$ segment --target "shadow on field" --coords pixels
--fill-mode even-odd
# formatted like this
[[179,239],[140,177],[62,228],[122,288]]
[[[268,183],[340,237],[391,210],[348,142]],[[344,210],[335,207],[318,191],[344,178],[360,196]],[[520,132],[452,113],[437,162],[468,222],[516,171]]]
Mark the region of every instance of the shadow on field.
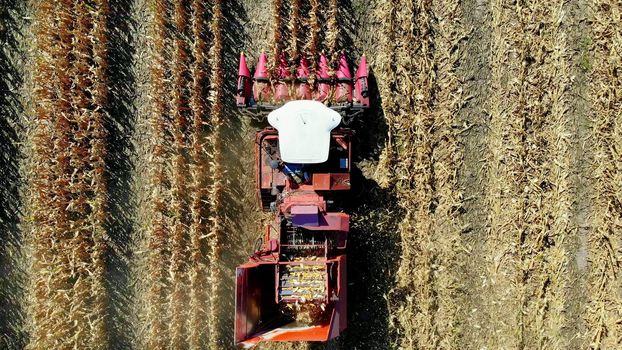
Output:
[[20,90],[23,84],[21,67],[25,58],[24,48],[20,46],[23,34],[22,30],[27,24],[25,18],[25,7],[22,1],[16,0],[4,1],[0,9],[0,243],[0,311],[0,348],[9,349],[22,349],[26,340],[23,328],[24,313],[21,303],[24,293],[25,273],[23,269],[21,247],[23,238],[19,230],[20,210],[22,203],[20,196],[21,179],[20,172],[21,153],[20,144],[24,135],[22,115],[24,109],[21,103]]
[[254,168],[248,168],[249,162],[254,156],[253,149],[248,147],[249,139],[245,130],[249,130],[247,120],[238,110],[235,104],[234,92],[236,88],[239,57],[244,42],[249,39],[242,25],[247,19],[245,10],[240,2],[234,1],[225,1],[223,11],[224,18],[223,29],[223,59],[224,91],[222,98],[225,106],[223,114],[223,126],[221,135],[222,149],[222,159],[225,181],[222,203],[225,232],[222,239],[221,286],[220,302],[218,306],[219,324],[217,336],[212,336],[213,341],[217,342],[221,349],[233,348],[234,300],[235,267],[247,258],[245,252],[250,251],[249,234],[253,235],[259,232],[249,232],[253,226],[254,217],[244,216],[253,212],[253,208],[248,206],[256,203],[247,203],[248,191],[254,190]]
[[[380,187],[374,180],[365,177],[359,168],[354,167],[352,173],[352,198],[348,204],[348,211],[351,215],[351,222],[348,246],[348,327],[338,340],[339,349],[387,349],[391,347],[388,306],[385,296],[392,284],[401,253],[399,231],[397,227],[403,211],[397,204],[397,200],[392,190]],[[375,79],[370,72],[369,85],[372,92],[371,109],[350,126],[355,130],[355,161],[370,160],[377,161],[387,136],[387,128]]]
[[132,69],[135,50],[134,33],[137,29],[130,10],[134,5],[134,0],[110,0],[109,37],[108,52],[109,56],[108,79],[109,95],[108,102],[107,143],[108,147],[106,160],[107,184],[109,193],[108,210],[109,215],[106,230],[108,234],[107,275],[109,306],[106,322],[110,337],[110,349],[127,349],[132,347],[134,335],[131,317],[128,312],[132,307],[129,255],[133,232],[133,218],[136,212],[134,197],[132,190],[132,176],[134,167],[132,156],[135,150],[132,141],[136,121],[134,103],[136,92],[135,76]]
[[[352,199],[348,202],[347,211],[352,215],[348,245],[348,328],[336,341],[325,344],[310,344],[309,349],[390,349],[392,342],[389,329],[389,311],[385,295],[389,290],[393,283],[401,254],[398,225],[403,211],[399,206],[391,188],[382,188],[373,180],[365,177],[359,168],[354,167],[352,174]],[[388,127],[385,120],[382,104],[373,70],[370,66],[369,86],[371,94],[370,102],[371,107],[365,114],[351,123],[349,127],[355,130],[354,163],[365,160],[376,164],[385,146],[388,135]],[[341,34],[339,46],[345,49],[347,55],[356,65],[361,54],[361,48],[355,47],[353,39],[357,30],[368,30],[357,25],[351,0],[339,0],[339,23]]]

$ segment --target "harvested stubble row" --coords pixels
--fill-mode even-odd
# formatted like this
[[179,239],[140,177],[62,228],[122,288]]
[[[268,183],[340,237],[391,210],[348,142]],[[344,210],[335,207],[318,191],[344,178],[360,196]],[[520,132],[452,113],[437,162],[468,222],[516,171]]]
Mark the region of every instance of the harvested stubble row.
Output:
[[[517,348],[529,348],[541,346],[552,348],[567,348],[569,339],[562,334],[573,316],[565,311],[568,306],[567,288],[570,283],[567,271],[569,250],[565,238],[574,231],[570,218],[572,214],[572,191],[569,178],[570,130],[568,110],[570,74],[565,34],[557,22],[562,10],[558,4],[534,2],[513,6],[502,3],[493,5],[491,9],[494,30],[491,57],[492,80],[491,84],[489,149],[490,157],[488,205],[491,211],[489,226],[492,239],[487,244],[487,274],[489,278],[490,297],[494,300],[488,316],[491,322],[501,319],[499,330],[486,335],[488,346],[495,347],[509,344]],[[494,310],[514,310],[500,314]]]
[[622,56],[619,49],[622,44],[622,5],[618,2],[600,0],[593,3],[594,14],[592,29],[593,41],[592,78],[590,82],[589,101],[592,112],[592,136],[595,147],[594,163],[592,167],[594,178],[594,205],[588,242],[588,252],[590,271],[588,278],[590,298],[585,315],[587,326],[587,342],[591,347],[600,349],[619,348],[622,341],[622,297],[620,292],[622,283],[621,269],[622,263],[622,99],[622,75],[620,71]]
[[148,252],[145,280],[141,281],[147,294],[144,319],[145,339],[135,341],[150,348],[194,348],[217,347],[218,331],[218,296],[220,292],[220,236],[222,231],[220,201],[222,194],[222,172],[220,166],[220,132],[222,121],[223,68],[222,63],[222,3],[214,0],[209,7],[203,1],[179,1],[159,0],[153,2],[152,53],[154,64],[151,70],[151,105],[149,138],[151,153],[147,159],[149,174],[151,225],[147,227],[146,237]]
[[[516,298],[520,284],[515,280],[520,264],[517,260],[516,243],[522,229],[523,200],[519,200],[522,196],[523,171],[521,166],[523,149],[522,136],[524,127],[516,98],[518,89],[516,85],[522,71],[520,59],[510,60],[511,56],[507,46],[519,47],[520,42],[517,35],[521,30],[516,22],[512,9],[506,9],[503,3],[494,3],[491,9],[493,31],[490,56],[491,76],[490,89],[493,93],[488,101],[490,117],[490,130],[488,135],[489,159],[487,205],[490,211],[488,226],[490,238],[484,246],[486,257],[486,274],[490,279],[488,290],[492,310],[508,310],[504,313],[488,314],[489,319],[495,317],[499,322],[496,329],[491,329],[485,338],[489,345],[496,346],[507,344],[512,347],[517,347],[517,338],[522,332],[517,323],[517,312],[520,301]],[[510,81],[505,76],[519,77]]]
[[569,302],[567,292],[571,280],[567,272],[569,261],[569,247],[566,242],[575,230],[571,221],[573,189],[570,183],[570,150],[572,145],[570,125],[570,69],[568,45],[564,29],[557,22],[563,15],[563,8],[555,3],[533,3],[517,8],[520,27],[522,51],[519,57],[523,71],[519,77],[521,86],[518,90],[520,109],[515,112],[522,119],[524,148],[522,157],[524,176],[523,190],[525,230],[519,234],[519,248],[520,268],[517,279],[522,283],[520,312],[524,315],[522,319],[523,332],[518,339],[518,346],[529,348],[540,346],[561,349],[568,348],[571,337],[566,337],[563,333],[575,321],[576,315],[566,312]]
[[107,51],[96,47],[95,42],[106,44],[108,8],[107,0],[94,1],[88,8],[82,1],[43,1],[38,8],[35,23],[37,55],[33,58],[37,67],[33,77],[32,89],[37,101],[28,123],[32,154],[26,166],[29,185],[26,225],[30,229],[28,236],[31,264],[29,272],[31,283],[27,307],[30,338],[26,347],[34,349],[61,348],[100,348],[106,346],[105,314],[107,298],[104,277],[106,198],[106,183],[104,172],[107,85],[106,81]]
[[402,255],[397,276],[397,286],[390,293],[388,302],[391,314],[391,326],[400,346],[406,348],[457,348],[456,305],[459,242],[458,210],[461,206],[461,198],[455,176],[461,157],[453,127],[455,115],[461,99],[454,70],[456,58],[455,47],[463,32],[458,24],[448,20],[436,21],[435,17],[450,18],[457,14],[457,1],[434,6],[421,2],[404,1],[400,2],[382,2],[377,16],[383,19],[381,55],[378,59],[378,81],[390,134],[382,163],[393,167],[390,183],[394,183],[399,203],[405,209],[405,217],[400,225]]

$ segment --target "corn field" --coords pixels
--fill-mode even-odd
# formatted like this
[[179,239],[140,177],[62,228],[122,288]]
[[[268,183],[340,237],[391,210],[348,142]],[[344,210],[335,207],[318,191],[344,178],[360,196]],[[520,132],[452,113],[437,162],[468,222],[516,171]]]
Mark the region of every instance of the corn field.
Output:
[[364,53],[370,67],[371,109],[347,126],[355,130],[353,188],[347,208],[351,216],[348,246],[348,329],[330,343],[268,343],[260,349],[622,349],[622,4],[613,0],[568,1],[296,0],[0,0],[0,349],[233,349],[234,269],[247,258],[268,217],[259,210],[255,196],[254,131],[267,125],[236,110],[234,100],[239,52],[253,64],[264,50],[274,74],[284,59],[290,75],[295,75],[299,58],[308,59],[312,83],[316,77],[322,52],[328,59],[329,73],[334,79],[340,55],[345,52],[352,68]]

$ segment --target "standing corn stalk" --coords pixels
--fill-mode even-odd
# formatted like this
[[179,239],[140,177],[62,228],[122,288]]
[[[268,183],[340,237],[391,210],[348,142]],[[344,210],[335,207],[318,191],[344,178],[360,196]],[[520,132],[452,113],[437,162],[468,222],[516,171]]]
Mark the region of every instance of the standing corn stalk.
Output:
[[292,0],[290,6],[289,31],[290,35],[289,52],[289,57],[293,59],[298,58],[299,54],[300,31],[301,29],[301,21],[300,17],[301,13],[301,0]]
[[329,0],[329,5],[327,13],[327,20],[326,37],[325,37],[328,54],[330,73],[331,77],[335,77],[335,69],[338,57],[339,41],[339,37],[340,33],[339,28],[338,17],[339,13],[338,0]]
[[58,98],[55,86],[55,51],[59,45],[58,36],[59,21],[55,15],[58,9],[53,1],[42,1],[36,14],[35,29],[35,46],[39,49],[34,59],[35,67],[33,74],[33,95],[38,102],[34,107],[29,125],[29,140],[31,149],[27,175],[29,187],[26,224],[29,228],[28,241],[30,246],[32,263],[30,267],[30,292],[27,311],[27,320],[30,333],[28,348],[55,346],[57,334],[49,334],[49,329],[53,292],[52,280],[54,276],[56,247],[50,248],[49,241],[55,230],[50,209],[53,204],[54,198],[52,191],[53,174],[52,169],[53,148],[49,146],[55,141],[51,125],[55,117],[54,101]]
[[152,349],[164,349],[168,344],[168,339],[165,315],[168,307],[166,296],[168,290],[166,257],[169,253],[170,229],[168,225],[168,187],[170,181],[166,172],[168,153],[166,145],[167,139],[168,107],[167,98],[169,87],[166,80],[168,68],[166,52],[167,30],[169,18],[169,2],[165,0],[155,0],[153,4],[155,17],[153,31],[153,49],[154,61],[151,74],[153,109],[150,121],[151,135],[153,143],[149,167],[150,171],[150,186],[152,190],[150,199],[152,220],[148,229],[149,253],[148,261],[149,267],[149,281],[147,318],[148,330],[146,345]]
[[207,144],[205,129],[207,110],[207,106],[204,96],[207,84],[208,54],[207,44],[204,32],[207,26],[204,19],[206,11],[203,0],[192,0],[192,33],[194,40],[192,48],[192,54],[194,61],[191,69],[192,83],[190,98],[190,106],[192,113],[191,138],[191,159],[190,174],[192,181],[190,188],[191,199],[190,248],[190,326],[189,347],[195,349],[199,348],[208,336],[206,326],[208,296],[207,265],[206,255],[207,249],[203,235],[206,229],[207,213],[205,206],[207,199],[206,183],[205,178],[208,171],[207,160],[205,148]]
[[91,118],[90,162],[92,166],[91,189],[93,196],[90,201],[91,211],[89,221],[92,226],[91,233],[92,246],[91,259],[92,272],[91,293],[93,299],[92,314],[89,321],[91,326],[92,348],[106,348],[108,341],[106,329],[106,307],[108,303],[108,294],[104,279],[105,267],[105,254],[107,250],[105,227],[106,223],[107,201],[107,190],[105,174],[106,142],[107,133],[106,129],[107,113],[105,108],[108,104],[108,86],[107,82],[108,58],[108,23],[110,13],[109,0],[95,0],[95,9],[93,15],[93,26],[90,37],[92,41],[93,51],[93,66],[94,84],[92,90],[92,101],[94,105]]
[[[218,299],[221,289],[220,282],[222,277],[220,264],[222,232],[222,203],[224,170],[222,166],[221,134],[223,119],[223,90],[224,86],[223,59],[223,5],[221,0],[214,0],[212,8],[212,19],[210,25],[210,29],[213,35],[212,47],[209,52],[209,57],[211,69],[209,101],[211,105],[210,112],[210,123],[212,130],[210,139],[211,143],[211,186],[209,190],[209,206],[211,210],[209,240],[210,252],[209,256],[210,268],[210,280],[211,284],[210,303],[211,308],[208,319],[208,323],[212,338],[217,337],[216,332],[219,328],[218,317]],[[218,349],[218,345],[213,341],[211,345],[213,349]]]
[[[44,139],[42,134],[35,134],[33,141],[35,150],[49,149],[45,152],[52,160],[49,165],[51,173],[44,172],[47,182],[40,178],[33,179],[35,186],[44,196],[32,200],[33,219],[32,233],[34,298],[32,308],[38,310],[30,312],[31,335],[28,348],[97,348],[106,346],[107,340],[104,322],[107,301],[104,277],[104,238],[106,185],[104,175],[105,138],[106,78],[106,28],[108,9],[106,2],[97,2],[88,6],[83,1],[57,1],[54,7],[42,1],[38,15],[43,16],[38,33],[40,41],[38,45],[50,68],[39,67],[46,76],[35,74],[34,87],[36,95],[41,95],[43,108],[36,110],[40,121],[46,113],[50,113],[48,119],[52,127],[41,131],[51,135],[46,144],[36,145]],[[44,210],[50,211],[46,219],[35,213]],[[31,166],[36,169],[41,163],[36,159]],[[54,50],[47,53],[46,45],[54,46]],[[42,303],[38,301],[44,295],[48,301]],[[39,253],[40,249],[49,250],[49,254]],[[52,85],[44,80],[56,78]],[[42,269],[53,274],[46,277]],[[37,289],[44,287],[48,290],[43,293]],[[42,284],[38,278],[44,278],[48,281]],[[47,191],[40,187],[46,183]],[[46,233],[43,237],[36,230]],[[46,17],[55,18],[53,22]]]
[[310,76],[314,77],[317,70],[319,49],[319,45],[321,29],[319,17],[320,15],[320,4],[319,0],[310,0],[309,23],[309,33],[307,41],[305,48],[306,53],[310,59],[311,67]]
[[68,254],[73,257],[72,266],[72,278],[76,279],[70,294],[71,306],[72,311],[69,315],[71,321],[75,326],[72,342],[75,347],[83,348],[88,346],[90,333],[88,319],[89,313],[89,300],[91,292],[90,284],[91,278],[88,273],[91,247],[91,228],[87,219],[90,211],[87,190],[90,180],[89,148],[90,136],[90,111],[91,101],[85,90],[91,88],[93,81],[90,68],[90,53],[92,49],[89,37],[92,19],[85,3],[81,1],[74,1],[73,8],[75,15],[73,32],[72,65],[69,72],[73,78],[73,82],[70,94],[71,110],[66,117],[72,131],[67,149],[70,159],[71,169],[68,186],[71,198],[67,210],[72,220],[71,226],[73,233],[68,243],[71,250]]
[[284,21],[282,16],[284,5],[282,0],[273,0],[272,3],[273,26],[272,49],[272,55],[270,71],[274,71],[276,65],[277,65],[283,49],[283,37],[282,39]]
[[[42,111],[38,116],[39,120],[44,121],[43,114],[47,114],[46,118],[51,126],[49,144],[34,145],[35,149],[48,147],[51,161],[48,165],[51,169],[45,188],[41,188],[43,198],[33,198],[33,209],[49,212],[43,222],[37,220],[31,224],[33,244],[33,257],[34,261],[31,277],[34,284],[33,291],[35,299],[31,301],[29,316],[32,336],[28,344],[29,348],[51,348],[71,345],[73,325],[67,316],[71,314],[71,279],[72,275],[70,251],[71,223],[66,209],[70,203],[68,184],[70,154],[68,154],[70,125],[68,120],[71,106],[71,78],[69,74],[73,35],[72,29],[73,15],[71,1],[59,1],[52,6],[42,3],[43,12],[38,13],[41,27],[54,23],[52,28],[40,28],[44,31],[51,30],[51,36],[44,35],[38,45],[43,51],[44,59],[52,68],[51,75],[46,77],[35,75],[35,92],[41,91],[38,87],[47,88],[55,92],[50,97],[49,111]],[[49,22],[45,16],[55,18],[55,22]],[[50,250],[48,255],[37,250]],[[41,305],[37,302],[42,298],[46,299]],[[44,203],[34,204],[42,199]],[[43,139],[36,138],[34,143]],[[48,46],[53,49],[47,51]]]
[[186,137],[186,132],[188,121],[187,109],[188,73],[189,64],[187,43],[188,23],[188,11],[185,0],[177,0],[174,5],[173,20],[175,30],[173,34],[173,52],[172,67],[173,85],[171,98],[173,123],[172,128],[173,141],[172,172],[172,195],[171,208],[173,216],[171,249],[170,282],[173,290],[170,299],[170,310],[171,315],[170,330],[170,347],[174,349],[187,348],[188,317],[189,315],[187,307],[188,297],[187,262],[188,258],[187,239],[188,211],[187,186],[188,171]]

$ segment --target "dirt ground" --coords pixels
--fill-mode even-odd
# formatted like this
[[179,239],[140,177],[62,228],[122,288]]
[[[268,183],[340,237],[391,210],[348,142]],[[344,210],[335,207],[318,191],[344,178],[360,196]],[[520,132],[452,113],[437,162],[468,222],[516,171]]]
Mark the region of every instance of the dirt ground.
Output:
[[[90,214],[65,217],[57,196],[33,197],[31,188],[52,178],[51,190],[91,165],[49,172],[33,173],[40,156],[50,154],[56,170],[64,157],[58,140],[81,140],[75,135],[48,136],[54,146],[46,145],[37,126],[63,122],[60,112],[41,112],[40,106],[63,106],[62,100],[37,101],[35,97],[63,85],[44,85],[37,70],[51,43],[31,40],[46,23],[82,36],[79,26],[61,20],[81,14],[71,1],[2,1],[0,8],[0,307],[0,347],[9,349],[84,346],[92,348],[192,348],[233,349],[234,268],[248,257],[267,217],[256,206],[253,161],[255,131],[267,125],[265,120],[250,117],[235,109],[233,95],[240,51],[253,63],[261,52],[311,50],[313,39],[330,56],[343,49],[352,63],[365,53],[371,70],[372,108],[350,126],[355,132],[353,189],[347,209],[351,216],[348,256],[348,330],[329,343],[261,344],[260,349],[607,349],[622,348],[622,71],[622,5],[612,0],[526,1],[286,0],[260,1],[94,0],[89,15],[106,14],[107,102],[95,100],[85,108],[73,101],[66,111],[83,111],[92,124],[101,110],[106,112],[105,182],[85,177],[87,203],[94,213],[97,188],[106,188],[105,221]],[[67,9],[46,22],[39,17],[42,3],[62,9]],[[71,246],[83,230],[76,225],[88,225],[90,240]],[[320,30],[311,30],[310,13],[317,8]],[[51,207],[59,225],[39,218]],[[104,325],[71,325],[69,320],[87,320]],[[85,59],[93,73],[103,61]],[[69,44],[73,41],[51,35],[49,40]],[[92,292],[77,290],[84,278]],[[292,18],[291,6],[300,6],[299,18]],[[105,291],[96,295],[97,281],[104,281]],[[60,68],[52,66],[50,76],[61,76]],[[103,55],[94,49],[79,57]],[[83,297],[82,304],[62,296]],[[53,63],[63,59],[52,49]],[[92,254],[85,261],[77,251]]]

